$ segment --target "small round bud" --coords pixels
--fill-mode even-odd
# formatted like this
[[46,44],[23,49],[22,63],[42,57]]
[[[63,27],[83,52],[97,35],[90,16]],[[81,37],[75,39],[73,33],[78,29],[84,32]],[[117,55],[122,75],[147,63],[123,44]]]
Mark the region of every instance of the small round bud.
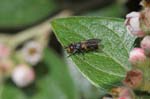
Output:
[[144,49],[145,54],[148,56],[150,56],[150,36],[148,36],[144,37],[144,38],[141,42],[141,48]]
[[145,36],[145,34],[142,30],[140,26],[140,19],[139,21],[141,14],[138,12],[133,12],[129,13],[126,17],[125,25],[126,25],[128,31],[133,35],[138,36],[136,37],[141,37]]
[[143,75],[142,71],[141,71],[137,69],[138,70],[132,70],[128,72],[127,73],[125,80],[123,82],[124,84],[131,88],[135,89],[141,86],[143,79]]
[[27,86],[33,82],[35,78],[35,74],[32,68],[28,66],[24,65],[26,64],[22,64],[18,66],[14,69],[14,70],[12,74],[12,79],[17,86],[22,87],[26,87]]
[[7,58],[10,54],[10,49],[6,46],[4,44],[0,44],[0,59],[2,59]]
[[146,58],[147,58],[145,54],[144,55],[144,50],[141,48],[135,48],[130,52],[129,57],[129,62],[133,65],[137,66],[145,63],[146,62]]

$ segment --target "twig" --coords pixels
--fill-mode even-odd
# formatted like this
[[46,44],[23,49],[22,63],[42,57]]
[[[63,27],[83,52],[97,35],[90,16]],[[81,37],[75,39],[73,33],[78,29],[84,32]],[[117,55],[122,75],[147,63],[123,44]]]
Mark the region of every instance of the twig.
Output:
[[61,12],[57,15],[52,18],[51,18],[46,21],[42,23],[41,24],[29,29],[25,30],[21,32],[17,33],[18,34],[11,37],[13,38],[9,39],[9,44],[13,49],[17,47],[16,46],[22,43],[27,40],[32,39],[32,38],[37,36],[41,36],[44,34],[42,33],[47,33],[53,30],[51,30],[50,22],[55,18],[66,17],[72,15],[72,12],[67,10],[65,10]]

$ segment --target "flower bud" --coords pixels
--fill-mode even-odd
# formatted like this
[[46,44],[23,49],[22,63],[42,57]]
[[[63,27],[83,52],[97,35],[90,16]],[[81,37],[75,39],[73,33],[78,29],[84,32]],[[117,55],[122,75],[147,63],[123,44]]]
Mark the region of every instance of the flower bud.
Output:
[[26,87],[27,86],[33,82],[35,78],[35,74],[32,68],[28,66],[24,65],[26,64],[22,64],[18,66],[14,69],[14,70],[12,74],[12,79],[17,86],[22,87]]
[[142,71],[141,71],[137,69],[136,70],[132,70],[128,72],[127,73],[125,80],[123,82],[124,84],[133,89],[136,89],[141,86],[143,79],[143,75]]
[[7,58],[10,54],[10,49],[6,46],[4,44],[0,44],[0,59],[2,59]]
[[144,49],[145,54],[148,56],[150,56],[150,36],[148,36],[144,37],[144,38],[141,42],[141,48]]
[[137,66],[145,63],[146,62],[146,58],[147,58],[145,54],[144,55],[144,50],[141,48],[135,48],[130,52],[129,57],[129,62],[133,65]]
[[140,26],[140,18],[141,14],[138,12],[133,12],[129,13],[126,17],[125,25],[126,25],[128,31],[133,35],[138,36],[136,37],[141,37],[145,36],[145,34],[142,30]]

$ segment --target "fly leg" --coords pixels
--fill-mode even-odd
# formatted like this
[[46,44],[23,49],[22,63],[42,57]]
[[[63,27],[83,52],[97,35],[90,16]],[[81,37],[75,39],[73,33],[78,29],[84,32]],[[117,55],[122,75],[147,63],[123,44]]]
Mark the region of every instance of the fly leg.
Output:
[[66,57],[69,57],[76,54],[78,51],[76,50],[74,50],[73,53],[70,54]]

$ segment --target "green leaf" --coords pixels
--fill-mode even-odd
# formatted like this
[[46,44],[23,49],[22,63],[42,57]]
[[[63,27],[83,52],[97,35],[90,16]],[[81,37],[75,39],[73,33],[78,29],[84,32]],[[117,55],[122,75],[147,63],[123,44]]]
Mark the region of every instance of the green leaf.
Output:
[[85,53],[85,55],[80,54],[72,55],[71,57],[73,61],[77,66],[84,76],[88,79],[96,86],[98,86],[104,88],[108,88],[114,86],[115,86],[125,77],[126,71],[131,69],[131,67],[128,61],[128,56],[130,49],[131,49],[134,42],[135,38],[128,34],[124,26],[123,21],[125,20],[112,18],[94,17],[69,17],[71,18],[67,18],[57,19],[52,21],[52,26],[55,33],[62,46],[67,46],[71,43],[78,42],[89,39],[93,38],[97,38],[102,40],[102,42],[101,42],[103,46],[102,51],[96,52]]
[[10,0],[0,0],[0,8],[1,6],[0,13],[0,28],[16,28],[20,27],[19,28],[23,26],[27,26],[35,23],[36,22],[37,22],[47,17],[52,13],[57,10],[55,9],[58,8],[55,2],[53,1],[55,0],[12,0],[14,1]]
[[[77,93],[73,82],[70,75],[69,74],[66,64],[62,60],[58,58],[58,56],[51,51],[47,49],[46,48],[44,56],[44,60],[45,66],[41,64],[39,70],[37,70],[38,72],[38,74],[36,74],[37,78],[34,84],[26,88],[21,89],[16,87],[13,83],[10,82],[10,81],[0,88],[0,99],[78,99]],[[42,68],[47,68],[47,71],[46,69],[42,70],[44,69]],[[48,67],[45,67],[46,66]]]
[[[66,64],[54,54],[51,52],[47,50],[46,49],[45,57],[44,59],[46,64],[49,66],[51,66],[51,77],[53,81],[53,85],[54,84],[58,86],[55,88],[59,87],[65,96],[63,98],[61,95],[61,98],[56,98],[59,99],[76,99],[77,95],[75,88],[75,87],[72,80],[70,75],[69,74]],[[56,92],[56,96],[58,96],[57,94]],[[52,99],[54,99],[53,97]]]
[[1,89],[0,95],[0,99],[27,99],[27,96],[23,93],[21,89],[15,88],[17,87],[11,84],[12,83],[7,83],[7,86],[6,84],[4,85],[0,85],[1,86],[0,90]]

